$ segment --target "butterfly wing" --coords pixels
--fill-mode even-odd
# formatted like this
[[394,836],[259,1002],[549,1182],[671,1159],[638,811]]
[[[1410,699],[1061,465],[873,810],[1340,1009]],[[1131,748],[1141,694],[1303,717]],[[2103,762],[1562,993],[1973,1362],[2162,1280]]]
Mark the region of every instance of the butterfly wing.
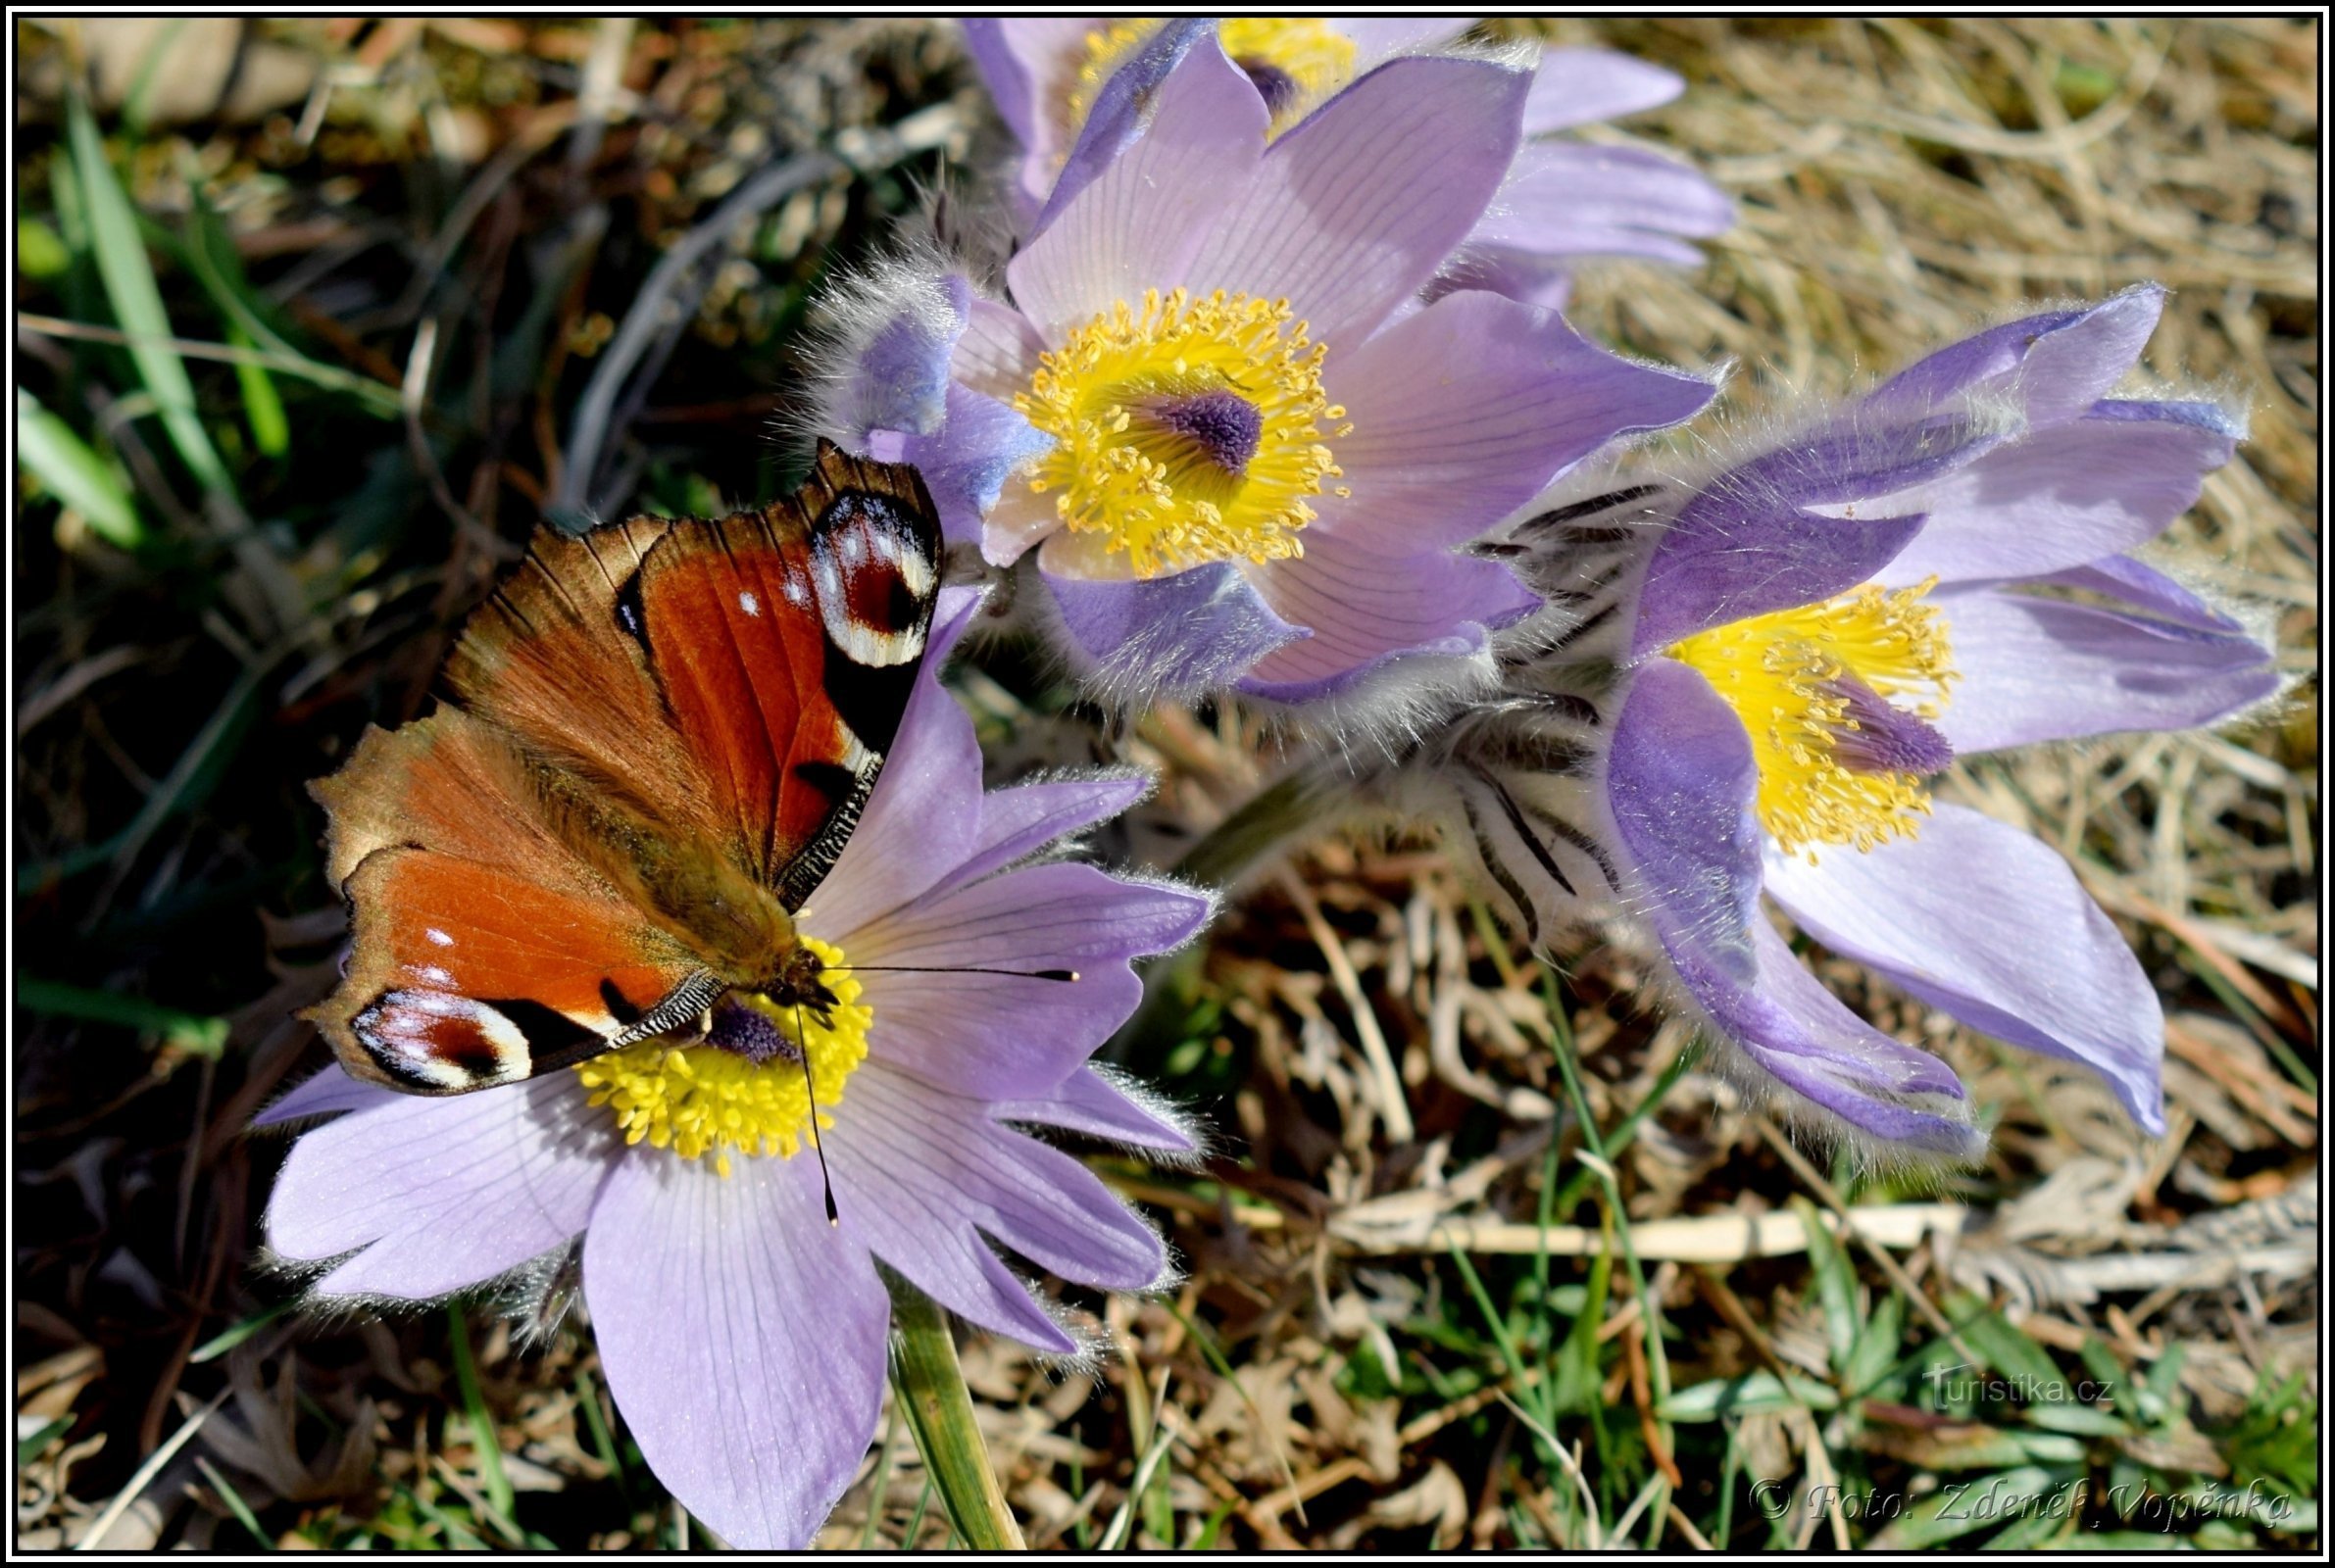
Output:
[[685,1019],[792,935],[781,912],[745,910],[763,889],[785,911],[799,907],[840,852],[897,730],[923,655],[938,586],[940,540],[933,505],[913,468],[863,463],[825,447],[811,480],[786,504],[716,521],[638,518],[574,538],[540,529],[526,562],[474,617],[447,665],[458,706],[362,745],[344,772],[317,787],[332,817],[328,871],[353,906],[356,940],[342,987],[313,1013],[350,1072],[402,1089],[444,1094],[522,1078]]
[[764,512],[671,529],[648,553],[630,596],[639,608],[639,636],[685,749],[706,779],[743,865],[790,910],[799,908],[839,854],[897,731],[921,662],[937,598],[941,543],[933,504],[914,468],[861,462],[830,446],[796,496]]
[[353,909],[355,940],[341,985],[311,1013],[350,1073],[392,1087],[438,1095],[512,1081],[598,1052],[611,1037],[688,985],[702,969],[696,954],[653,922],[557,834],[539,800],[541,764],[519,752],[500,729],[454,708],[392,733],[370,733],[344,770],[316,789],[332,817],[327,869]]

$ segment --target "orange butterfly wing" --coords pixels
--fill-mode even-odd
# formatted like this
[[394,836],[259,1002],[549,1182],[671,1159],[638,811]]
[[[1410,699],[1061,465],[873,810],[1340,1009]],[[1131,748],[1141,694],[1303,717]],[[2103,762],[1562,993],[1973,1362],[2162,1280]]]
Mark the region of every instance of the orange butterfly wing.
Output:
[[[638,518],[574,538],[540,529],[526,562],[474,616],[447,665],[456,705],[392,734],[370,734],[341,773],[316,787],[332,819],[327,871],[352,904],[356,943],[340,989],[312,1013],[351,1073],[421,1093],[449,1093],[517,1079],[684,1021],[749,969],[764,942],[792,942],[787,920],[839,854],[894,736],[920,663],[937,591],[940,545],[933,508],[913,469],[862,463],[825,447],[811,482],[783,505],[716,521]],[[769,894],[763,925],[718,925],[703,910],[737,910],[732,878]]]

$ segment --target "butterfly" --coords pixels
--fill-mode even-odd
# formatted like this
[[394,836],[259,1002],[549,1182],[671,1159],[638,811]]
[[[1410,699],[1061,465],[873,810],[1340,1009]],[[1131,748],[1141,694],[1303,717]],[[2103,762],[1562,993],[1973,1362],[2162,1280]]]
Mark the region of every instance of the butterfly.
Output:
[[468,622],[443,671],[449,697],[432,714],[390,731],[369,730],[342,770],[311,787],[328,814],[327,874],[352,908],[353,947],[338,989],[310,1012],[351,1075],[401,1090],[442,1096],[520,1080],[688,1025],[733,989],[822,1014],[833,1002],[793,918],[841,854],[874,783],[920,669],[939,589],[941,541],[933,502],[914,467],[861,461],[822,441],[812,476],[787,502],[719,519],[636,517],[574,536],[539,527],[523,562]]

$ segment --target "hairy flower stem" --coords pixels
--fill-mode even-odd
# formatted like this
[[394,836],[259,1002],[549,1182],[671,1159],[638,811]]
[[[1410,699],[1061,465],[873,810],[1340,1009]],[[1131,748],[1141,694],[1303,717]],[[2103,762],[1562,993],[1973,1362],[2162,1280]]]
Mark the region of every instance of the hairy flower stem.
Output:
[[1025,1549],[1025,1542],[1008,1506],[978,1431],[946,1312],[911,1284],[895,1276],[891,1280],[894,1331],[891,1376],[897,1403],[906,1412],[918,1448],[957,1530],[969,1548],[988,1551]]
[[1227,890],[1298,838],[1318,833],[1343,820],[1354,794],[1354,782],[1336,757],[1319,757],[1307,760],[1237,808],[1189,849],[1172,869],[1177,877]]

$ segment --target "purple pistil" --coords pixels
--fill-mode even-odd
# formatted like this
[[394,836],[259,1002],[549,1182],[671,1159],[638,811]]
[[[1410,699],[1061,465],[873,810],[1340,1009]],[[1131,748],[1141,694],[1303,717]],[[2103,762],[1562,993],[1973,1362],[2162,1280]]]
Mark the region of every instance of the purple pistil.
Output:
[[1892,705],[1861,681],[1845,675],[1827,685],[1829,692],[1849,704],[1843,721],[1833,727],[1835,760],[1853,770],[1865,773],[1895,772],[1923,777],[1942,772],[1954,761],[1953,747],[1940,732],[1916,714]]
[[1151,421],[1190,442],[1200,456],[1231,477],[1240,477],[1259,447],[1263,428],[1262,411],[1232,391],[1214,390],[1161,398],[1144,411]]
[[727,996],[716,1004],[708,1043],[736,1054],[758,1066],[776,1058],[799,1062],[802,1054],[798,1046],[770,1016]]

